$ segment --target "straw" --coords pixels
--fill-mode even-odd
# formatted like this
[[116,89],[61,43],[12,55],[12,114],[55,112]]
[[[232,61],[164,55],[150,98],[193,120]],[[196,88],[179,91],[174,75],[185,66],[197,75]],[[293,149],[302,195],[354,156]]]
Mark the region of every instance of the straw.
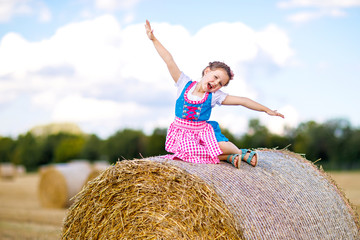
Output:
[[196,164],[156,157],[143,160],[122,161],[109,168],[87,185],[77,197],[68,214],[63,227],[62,239],[243,239],[360,239],[358,218],[350,203],[332,179],[310,162],[301,156],[286,150],[273,150],[263,149],[258,151],[259,163],[255,168],[243,163],[240,170],[225,162],[218,164]]
[[70,209],[64,224],[62,238],[67,239],[241,239],[241,233],[236,228],[234,219],[222,201],[216,194],[214,190],[197,177],[171,165],[147,160],[134,160],[132,161],[122,161],[104,171],[103,173],[92,181],[79,193],[75,202]]
[[42,207],[51,208],[62,208],[69,207],[73,202],[71,199],[80,191],[86,182],[91,170],[91,167],[89,163],[84,161],[76,161],[71,163],[65,164],[57,164],[41,168],[40,179],[38,189],[38,196]]

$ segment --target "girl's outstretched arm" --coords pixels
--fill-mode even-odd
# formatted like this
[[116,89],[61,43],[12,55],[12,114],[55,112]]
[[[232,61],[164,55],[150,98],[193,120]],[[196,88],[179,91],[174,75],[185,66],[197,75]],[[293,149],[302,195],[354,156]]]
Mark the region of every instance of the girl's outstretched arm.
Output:
[[279,114],[276,110],[272,110],[248,98],[244,97],[240,97],[236,96],[228,95],[222,103],[224,105],[239,105],[243,106],[252,110],[264,112],[271,116],[278,116],[284,118],[284,115],[280,113]]
[[170,53],[157,39],[154,35],[149,22],[147,19],[146,22],[145,26],[146,32],[149,38],[153,43],[155,48],[159,54],[166,64],[171,75],[174,81],[177,82],[180,77],[181,73],[180,69],[179,69]]

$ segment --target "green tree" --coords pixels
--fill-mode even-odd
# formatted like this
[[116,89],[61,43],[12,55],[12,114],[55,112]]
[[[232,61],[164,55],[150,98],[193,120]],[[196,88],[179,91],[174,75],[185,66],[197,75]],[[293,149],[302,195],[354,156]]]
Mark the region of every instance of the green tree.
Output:
[[235,146],[238,140],[229,130],[225,128],[221,128],[221,131],[224,136],[229,139],[229,141],[235,144]]
[[339,157],[340,161],[341,163],[343,159],[347,159],[348,160],[343,163],[343,167],[346,169],[359,169],[360,167],[360,129],[357,129],[352,132],[350,137],[347,139],[346,143],[343,148],[343,155]]
[[286,135],[282,136],[283,135],[273,134],[269,134],[268,138],[269,138],[267,142],[268,142],[268,145],[264,147],[271,148],[277,148],[282,149],[286,148],[290,150],[291,150],[292,142],[293,142],[290,136]]
[[44,165],[49,164],[54,162],[55,156],[55,151],[60,142],[65,138],[69,136],[69,134],[61,133],[56,133],[58,134],[47,135],[49,136],[42,137],[41,152],[40,160],[39,163],[40,165]]
[[29,132],[27,134],[19,136],[17,142],[14,153],[14,158],[13,156],[12,162],[17,165],[24,165],[28,171],[36,170],[39,165],[40,155],[40,147],[36,138]]
[[[56,151],[59,151],[58,148],[60,144],[64,141],[67,141],[68,139],[77,138],[77,136],[82,136],[82,134],[77,135],[69,133],[62,132],[54,134],[48,135],[46,135],[38,137],[40,146],[40,159],[39,163],[40,165],[44,165],[63,161],[63,160],[56,159]],[[58,152],[58,158],[60,153]]]
[[313,121],[306,122],[299,125],[296,131],[294,142],[294,151],[306,154],[307,159],[314,161],[320,159],[322,160],[318,163],[326,169],[331,168],[333,169],[339,167],[338,161],[338,157],[342,151],[340,137],[343,133],[344,128],[343,126],[343,122],[339,120],[331,120],[321,124],[317,123]]
[[336,153],[336,158],[337,162],[336,166],[339,168],[348,170],[349,169],[360,168],[360,129],[352,129],[348,121],[342,120],[337,124],[336,135],[338,139],[339,144]]
[[70,135],[67,137],[62,139],[56,147],[54,155],[54,162],[57,163],[64,163],[69,161],[70,160],[76,159],[80,157],[84,147],[85,141],[84,137],[81,135],[75,136],[77,135]]
[[167,153],[165,149],[165,145],[167,130],[165,129],[156,128],[151,135],[147,138],[146,151],[146,155],[151,156],[164,155]]
[[238,146],[241,148],[279,148],[281,149],[287,147],[292,141],[290,135],[291,130],[287,130],[289,133],[283,136],[276,134],[271,133],[266,126],[262,125],[258,119],[250,119],[248,127],[248,133],[243,136],[239,141]]
[[85,143],[81,154],[82,158],[90,160],[90,161],[99,160],[102,158],[103,158],[103,141],[94,134],[90,135],[91,136],[86,137]]
[[261,125],[259,120],[257,119],[252,119],[249,121],[248,132],[248,133],[243,136],[240,141],[239,146],[241,148],[254,148],[265,147],[269,147],[269,141],[268,143],[269,137],[269,132],[267,128],[265,126]]
[[0,137],[0,163],[3,162],[11,162],[14,152],[16,143],[12,138],[6,137]]
[[146,138],[142,131],[133,130],[129,129],[125,129],[118,132],[112,136],[109,137],[105,144],[106,152],[108,156],[111,163],[115,163],[117,160],[138,158],[142,154],[145,152],[146,148],[145,143],[146,145]]

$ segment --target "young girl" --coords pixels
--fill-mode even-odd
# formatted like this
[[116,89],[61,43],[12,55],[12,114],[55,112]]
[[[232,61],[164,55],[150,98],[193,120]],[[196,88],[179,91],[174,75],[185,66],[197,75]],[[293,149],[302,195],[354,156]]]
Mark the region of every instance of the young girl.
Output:
[[178,88],[174,122],[169,127],[166,140],[165,147],[167,151],[173,153],[173,155],[167,155],[168,158],[197,163],[219,163],[219,160],[226,160],[238,168],[240,167],[241,159],[255,167],[258,159],[255,151],[251,151],[247,149],[239,149],[222,134],[218,123],[214,121],[209,121],[211,110],[216,104],[221,105],[240,105],[256,111],[261,111],[273,116],[278,116],[284,118],[284,116],[275,110],[272,110],[248,98],[228,95],[220,90],[223,86],[227,86],[234,75],[230,68],[225,63],[219,62],[210,62],[208,66],[202,71],[202,79],[198,82],[192,81],[189,77],[182,73],[176,64],[172,56],[159,41],[154,35],[149,22],[146,20],[145,28],[148,37],[153,43],[156,50],[166,64],[170,73]]

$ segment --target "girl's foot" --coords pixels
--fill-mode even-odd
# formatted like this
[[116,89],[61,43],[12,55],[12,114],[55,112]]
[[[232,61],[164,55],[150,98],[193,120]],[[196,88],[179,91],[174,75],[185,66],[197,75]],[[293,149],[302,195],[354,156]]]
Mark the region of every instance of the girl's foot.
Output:
[[239,160],[240,158],[239,159],[239,154],[229,154],[226,159],[227,162],[231,163],[234,167],[239,168],[240,168],[241,161]]
[[[226,159],[226,161],[230,163],[237,168],[240,168],[241,163],[241,159],[242,160],[248,163],[254,167],[257,165],[257,155],[255,151],[251,151],[246,149],[242,149],[241,152],[242,153],[241,156],[238,154],[229,154]],[[249,158],[249,157],[251,157],[250,161]]]
[[257,157],[257,153],[254,151],[253,151],[246,149],[241,149],[242,154],[241,156],[241,160],[242,160],[248,163],[254,167],[257,165],[258,161]]

